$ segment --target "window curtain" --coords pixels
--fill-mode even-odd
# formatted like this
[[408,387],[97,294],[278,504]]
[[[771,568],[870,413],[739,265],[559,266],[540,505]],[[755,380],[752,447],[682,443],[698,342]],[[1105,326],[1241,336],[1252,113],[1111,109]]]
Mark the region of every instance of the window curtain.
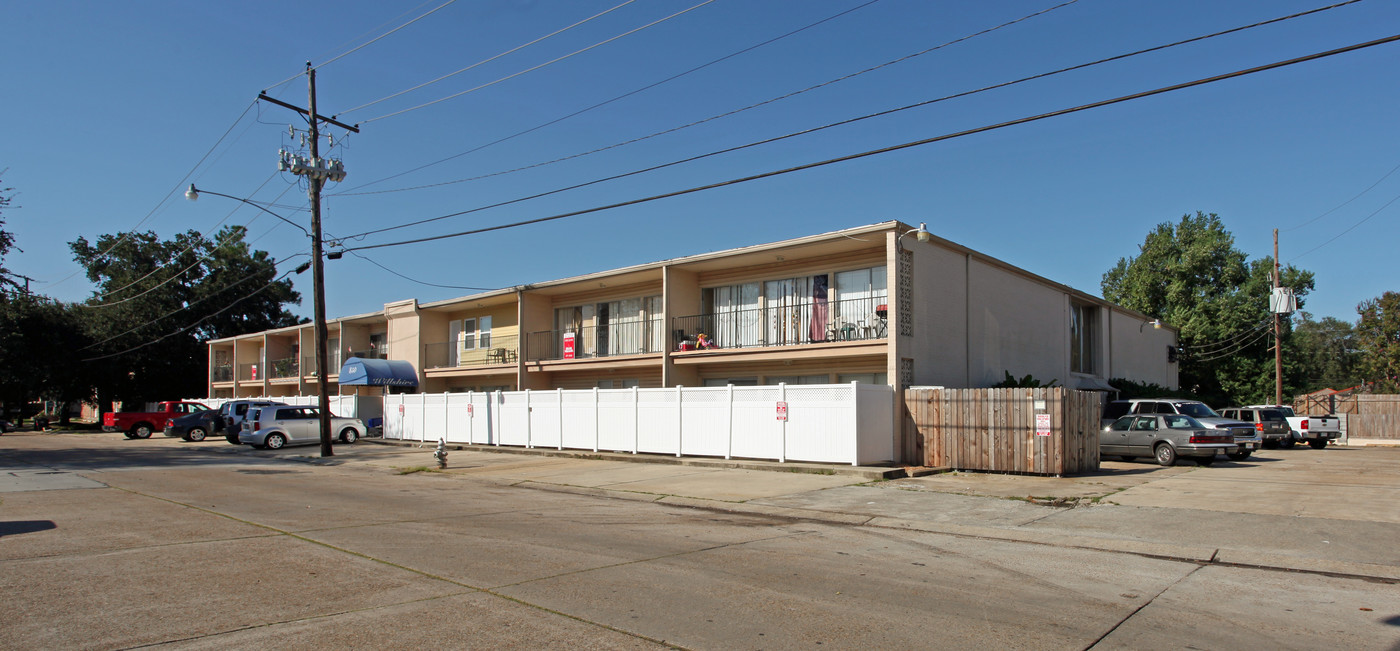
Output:
[[809,331],[810,341],[815,342],[821,342],[827,340],[828,314],[828,276],[824,274],[813,276],[812,285],[812,307]]

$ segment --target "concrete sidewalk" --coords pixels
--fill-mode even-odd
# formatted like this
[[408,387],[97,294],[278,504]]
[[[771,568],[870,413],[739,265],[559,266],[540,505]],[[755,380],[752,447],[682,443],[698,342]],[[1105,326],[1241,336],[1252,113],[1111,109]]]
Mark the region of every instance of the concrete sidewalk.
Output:
[[1400,581],[1400,551],[1392,542],[1400,538],[1400,494],[1400,449],[1271,450],[1243,462],[1222,463],[1210,468],[1106,461],[1098,474],[1061,478],[975,473],[947,473],[901,478],[905,469],[606,454],[496,448],[449,449],[448,470],[436,471],[431,446],[378,444],[336,447],[336,457],[321,459],[314,448],[246,453],[331,465],[403,472],[427,472],[444,477],[716,510],[1134,554],[1156,558]]

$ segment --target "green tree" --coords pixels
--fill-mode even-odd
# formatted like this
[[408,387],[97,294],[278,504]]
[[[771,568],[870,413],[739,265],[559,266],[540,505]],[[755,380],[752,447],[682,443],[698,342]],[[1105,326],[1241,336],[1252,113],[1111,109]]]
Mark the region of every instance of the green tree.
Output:
[[243,239],[246,231],[241,227],[227,227],[212,241],[193,230],[164,241],[153,232],[101,235],[93,244],[81,237],[69,244],[75,258],[98,289],[83,305],[83,320],[90,337],[97,343],[85,351],[88,371],[96,388],[99,406],[115,400],[136,402],[187,397],[204,393],[207,354],[205,340],[297,324],[297,319],[282,306],[301,301],[290,280],[279,280],[274,261],[264,251],[253,251]]
[[78,360],[78,351],[90,343],[73,307],[45,297],[23,293],[9,295],[0,294],[0,401],[7,405],[23,405],[40,400],[51,400],[63,403],[72,403],[90,400],[93,386],[88,381]]
[[[1147,235],[1136,257],[1122,259],[1102,277],[1103,298],[1163,320],[1180,331],[1179,385],[1212,405],[1273,400],[1272,320],[1268,306],[1272,266],[1271,259],[1249,261],[1246,254],[1236,248],[1234,238],[1216,214],[1184,215],[1178,223],[1160,223]],[[1281,269],[1280,284],[1293,289],[1300,303],[1314,286],[1313,273],[1290,266]],[[1290,396],[1300,369],[1293,363],[1285,367],[1285,394]],[[1290,332],[1286,325],[1281,335],[1287,352]]]
[[1333,317],[1326,317],[1315,321],[1308,312],[1299,312],[1295,317],[1291,339],[1296,352],[1295,356],[1301,370],[1299,392],[1308,393],[1326,388],[1342,389],[1358,385],[1363,381],[1360,364],[1362,359],[1353,324]]
[[1373,390],[1379,393],[1400,393],[1400,293],[1388,290],[1382,296],[1362,302],[1358,307],[1360,318],[1355,330],[1358,343],[1363,355],[1362,367],[1367,381],[1374,383]]

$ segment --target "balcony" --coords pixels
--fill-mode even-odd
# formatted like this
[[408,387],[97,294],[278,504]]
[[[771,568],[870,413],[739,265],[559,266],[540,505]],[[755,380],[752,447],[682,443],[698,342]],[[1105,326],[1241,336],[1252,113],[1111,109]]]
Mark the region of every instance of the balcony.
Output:
[[299,361],[297,357],[296,356],[270,361],[270,379],[278,379],[295,378],[299,377]]
[[257,363],[246,363],[238,365],[238,381],[260,381],[266,379],[265,374]]
[[[327,363],[328,375],[335,375],[339,373],[342,363],[340,350],[331,347],[328,351],[328,356]],[[315,355],[307,355],[302,357],[301,368],[304,369],[304,375],[308,377],[314,377],[317,370],[317,364]]]
[[388,359],[387,354],[387,348],[383,347],[372,347],[362,350],[351,350],[348,357],[357,357],[363,359]]
[[233,368],[232,364],[215,365],[211,370],[211,381],[216,383],[221,382],[229,382],[233,381]]
[[462,342],[449,342],[426,344],[424,362],[426,369],[450,368],[515,363],[519,358],[519,335],[500,335],[482,334]]
[[[663,352],[666,345],[661,319],[582,327],[571,330],[554,330],[529,333],[526,343],[527,361],[543,361],[569,359],[585,359],[658,353]],[[566,345],[567,334],[572,334],[571,346]]]
[[703,332],[717,348],[743,348],[803,345],[849,341],[880,340],[887,338],[888,315],[886,296],[754,309],[739,309],[673,319],[672,345],[674,350],[696,350],[697,336]]

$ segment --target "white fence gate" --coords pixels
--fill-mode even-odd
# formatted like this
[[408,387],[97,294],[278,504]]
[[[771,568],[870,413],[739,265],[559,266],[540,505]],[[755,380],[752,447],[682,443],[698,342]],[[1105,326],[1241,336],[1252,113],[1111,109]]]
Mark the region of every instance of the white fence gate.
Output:
[[390,395],[384,397],[384,436],[388,439],[513,446],[600,451],[787,460],[860,465],[894,460],[894,390],[889,386],[851,383],[838,385],[568,390]]

